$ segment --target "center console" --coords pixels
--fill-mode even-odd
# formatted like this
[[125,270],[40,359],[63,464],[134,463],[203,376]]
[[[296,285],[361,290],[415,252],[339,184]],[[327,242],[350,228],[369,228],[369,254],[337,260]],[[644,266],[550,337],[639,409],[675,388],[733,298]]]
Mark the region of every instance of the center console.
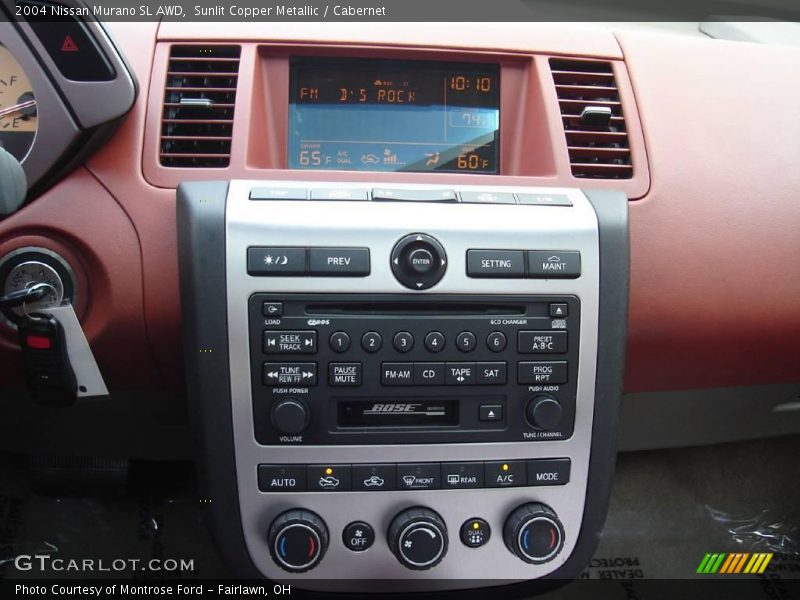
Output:
[[624,351],[628,277],[627,198],[613,191],[472,185],[373,184],[353,182],[235,180],[181,184],[177,194],[185,352],[192,410],[202,448],[202,465],[215,535],[229,563],[241,574],[285,581],[302,588],[343,592],[465,589],[507,584],[529,592],[531,579],[575,577],[593,552],[608,502]]

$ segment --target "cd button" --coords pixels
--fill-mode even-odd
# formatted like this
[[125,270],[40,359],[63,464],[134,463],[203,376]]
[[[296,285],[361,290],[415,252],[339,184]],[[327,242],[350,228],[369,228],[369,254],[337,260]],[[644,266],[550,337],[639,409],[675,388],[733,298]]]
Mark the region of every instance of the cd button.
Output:
[[443,385],[445,382],[445,363],[427,362],[429,363],[414,363],[414,383],[417,385]]

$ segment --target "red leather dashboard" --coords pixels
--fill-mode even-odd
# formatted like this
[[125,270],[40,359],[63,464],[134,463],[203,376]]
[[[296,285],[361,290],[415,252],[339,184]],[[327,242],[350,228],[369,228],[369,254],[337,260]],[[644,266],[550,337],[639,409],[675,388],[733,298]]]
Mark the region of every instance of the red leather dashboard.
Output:
[[[631,293],[626,390],[632,392],[720,387],[796,381],[800,375],[800,235],[800,121],[796,117],[796,99],[800,93],[799,50],[671,35],[619,33],[518,24],[490,26],[464,24],[455,31],[427,25],[281,25],[271,32],[266,24],[111,23],[110,27],[140,81],[140,98],[112,140],[85,165],[14,216],[0,223],[0,255],[26,244],[55,249],[73,265],[79,282],[79,313],[110,388],[182,388],[174,185],[183,179],[290,178],[281,149],[285,147],[287,55],[298,52],[417,58],[439,53],[455,59],[490,53],[503,68],[503,130],[516,132],[503,138],[503,182],[511,184],[585,186],[596,183],[571,178],[555,92],[538,88],[547,82],[546,57],[561,55],[614,60],[637,168],[632,181],[599,182],[597,186],[620,187],[631,196]],[[243,51],[231,168],[206,170],[166,169],[158,165],[158,131],[168,42],[198,40],[242,43]],[[498,176],[423,174],[362,174],[373,181],[500,182]],[[17,360],[13,334],[0,331],[0,362]],[[336,180],[336,174],[305,172],[303,177]],[[3,369],[0,378],[17,376],[17,369]]]

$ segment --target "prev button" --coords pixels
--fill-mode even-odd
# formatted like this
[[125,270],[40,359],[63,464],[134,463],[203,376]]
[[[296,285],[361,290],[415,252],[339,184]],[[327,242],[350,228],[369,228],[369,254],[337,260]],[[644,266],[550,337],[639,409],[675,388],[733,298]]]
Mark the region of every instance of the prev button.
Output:
[[309,248],[309,274],[319,276],[366,276],[370,274],[370,254],[368,248]]
[[525,273],[524,260],[524,251],[508,250],[467,250],[467,276],[475,278],[523,278]]

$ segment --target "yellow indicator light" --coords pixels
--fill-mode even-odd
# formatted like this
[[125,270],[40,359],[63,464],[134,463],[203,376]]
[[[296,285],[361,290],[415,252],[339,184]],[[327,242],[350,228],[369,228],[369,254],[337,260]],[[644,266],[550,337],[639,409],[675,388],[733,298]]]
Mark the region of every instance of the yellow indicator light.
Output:
[[507,471],[509,468],[508,464],[503,464],[502,466],[502,470],[505,471]]
[[334,474],[333,473],[333,469],[329,467],[325,469],[325,473],[328,475]]
[[473,522],[473,526],[472,524],[473,529],[477,530],[480,529],[480,524],[477,522]]

